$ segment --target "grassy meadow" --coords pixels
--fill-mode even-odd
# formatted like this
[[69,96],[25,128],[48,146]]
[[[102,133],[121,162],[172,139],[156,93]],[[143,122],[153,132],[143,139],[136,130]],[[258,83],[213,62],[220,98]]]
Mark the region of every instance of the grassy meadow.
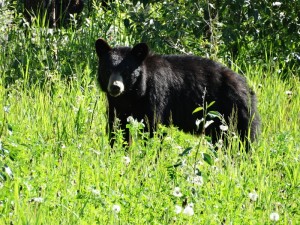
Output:
[[[0,44],[0,224],[300,224],[300,88],[299,75],[294,74],[287,69],[284,74],[279,68],[279,61],[262,56],[262,62],[248,64],[244,59],[238,59],[231,65],[232,69],[247,77],[248,82],[257,94],[259,111],[262,125],[258,141],[253,144],[252,152],[246,153],[238,148],[238,141],[233,135],[228,148],[218,144],[218,151],[214,152],[204,137],[198,137],[180,132],[175,128],[160,127],[153,139],[147,139],[147,135],[142,132],[143,124],[137,120],[129,124],[134,140],[133,145],[126,151],[122,145],[122,135],[119,130],[116,135],[117,139],[114,148],[110,147],[105,129],[107,121],[106,114],[106,99],[96,83],[97,60],[94,51],[94,41],[100,36],[108,39],[110,43],[124,45],[136,43],[135,37],[131,37],[117,20],[122,14],[117,14],[115,18],[117,22],[105,24],[104,13],[100,10],[95,17],[85,18],[77,29],[71,27],[54,30],[43,28],[37,20],[31,25],[19,19],[20,24],[12,23],[1,28]],[[167,135],[162,143],[160,138],[165,131]],[[221,57],[212,56],[221,62],[226,61]],[[9,18],[10,14],[1,20]]]

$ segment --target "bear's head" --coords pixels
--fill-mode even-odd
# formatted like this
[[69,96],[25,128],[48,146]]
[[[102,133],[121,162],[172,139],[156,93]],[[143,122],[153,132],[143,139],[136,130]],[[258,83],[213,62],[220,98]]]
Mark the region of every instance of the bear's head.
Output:
[[142,96],[145,92],[145,82],[146,78],[143,64],[149,53],[149,49],[146,43],[140,43],[136,45],[132,48],[126,47],[118,47],[114,48],[110,47],[106,41],[102,39],[98,39],[95,44],[96,51],[99,59],[98,77],[98,81],[102,90],[108,94],[113,97],[117,97],[126,93],[135,94],[133,95]]

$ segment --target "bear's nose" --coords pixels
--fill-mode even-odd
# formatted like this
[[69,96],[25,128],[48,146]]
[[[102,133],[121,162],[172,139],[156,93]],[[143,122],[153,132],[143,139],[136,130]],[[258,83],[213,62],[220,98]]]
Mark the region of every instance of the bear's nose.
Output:
[[114,81],[109,87],[108,92],[109,90],[110,95],[115,97],[121,94],[124,90],[124,86],[123,82],[119,81]]
[[111,92],[115,93],[119,93],[121,89],[121,87],[117,84],[113,84],[111,87]]

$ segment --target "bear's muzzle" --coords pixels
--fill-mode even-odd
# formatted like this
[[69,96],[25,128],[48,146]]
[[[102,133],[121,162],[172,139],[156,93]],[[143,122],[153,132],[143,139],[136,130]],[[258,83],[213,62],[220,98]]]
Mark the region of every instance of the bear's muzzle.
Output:
[[124,85],[122,76],[119,74],[112,74],[110,77],[108,87],[108,91],[111,96],[116,97],[120,95],[124,92]]

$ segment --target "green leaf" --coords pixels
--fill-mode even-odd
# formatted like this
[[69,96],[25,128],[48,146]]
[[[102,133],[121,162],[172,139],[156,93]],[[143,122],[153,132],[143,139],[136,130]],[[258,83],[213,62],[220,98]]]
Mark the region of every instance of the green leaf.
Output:
[[203,153],[203,160],[211,166],[213,165],[213,161],[212,157],[208,154],[207,153]]
[[191,113],[193,114],[203,110],[203,107],[198,107]]
[[178,155],[181,156],[187,155],[191,152],[192,148],[192,147],[190,147],[186,148],[181,154]]
[[208,114],[209,117],[212,118],[217,118],[221,119],[222,118],[221,114],[217,111],[209,111]]
[[212,106],[215,102],[216,101],[212,101],[207,107],[208,108]]

